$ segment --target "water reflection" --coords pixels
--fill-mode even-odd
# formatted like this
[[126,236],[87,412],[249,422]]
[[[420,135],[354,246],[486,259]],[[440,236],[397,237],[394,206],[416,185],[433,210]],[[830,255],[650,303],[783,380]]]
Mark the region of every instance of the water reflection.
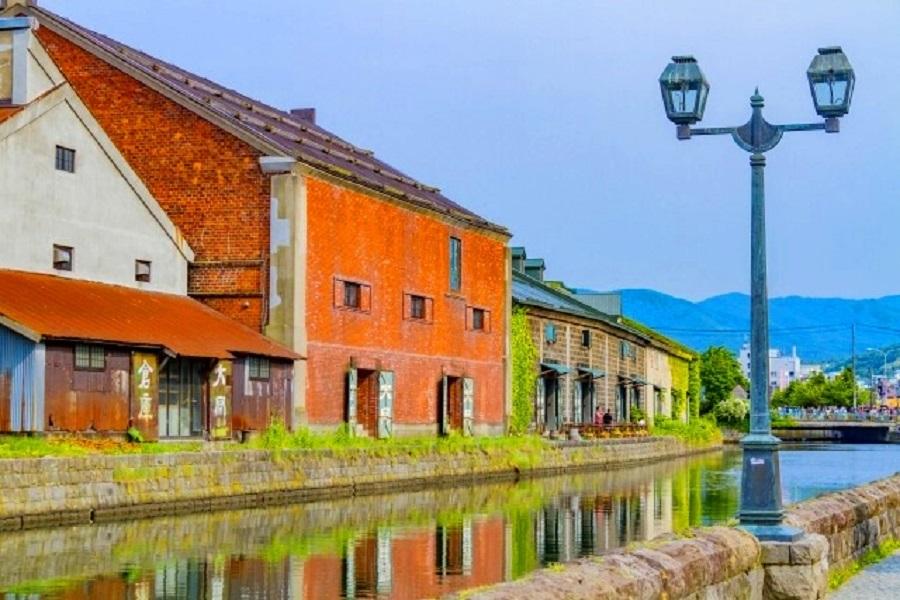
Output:
[[[516,578],[542,566],[593,554],[698,525],[722,522],[737,514],[740,453],[729,451],[691,459],[659,463],[625,471],[599,472],[519,482],[279,507],[7,534],[0,541],[0,586],[8,599],[40,598],[216,599],[423,598]],[[809,472],[809,460],[786,459],[786,479],[799,462]],[[801,453],[807,459],[825,455],[818,453]]]

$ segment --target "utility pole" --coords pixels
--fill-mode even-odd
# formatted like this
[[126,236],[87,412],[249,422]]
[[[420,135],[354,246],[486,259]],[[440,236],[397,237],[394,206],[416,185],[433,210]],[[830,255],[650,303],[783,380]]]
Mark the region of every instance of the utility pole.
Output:
[[858,402],[858,388],[856,372],[857,365],[856,364],[856,326],[854,321],[851,326],[851,344],[852,366],[853,397],[853,407],[856,411]]

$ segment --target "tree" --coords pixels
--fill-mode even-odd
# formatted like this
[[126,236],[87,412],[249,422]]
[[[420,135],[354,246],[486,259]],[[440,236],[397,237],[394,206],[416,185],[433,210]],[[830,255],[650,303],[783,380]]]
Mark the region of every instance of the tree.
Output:
[[730,397],[735,387],[739,385],[747,387],[747,382],[742,373],[738,362],[727,348],[720,346],[711,346],[701,355],[700,364],[700,377],[704,392],[704,396],[700,412],[707,413],[718,403]]
[[[815,373],[805,380],[801,381],[794,381],[784,390],[776,390],[771,398],[773,406],[811,407],[834,406],[851,407],[853,402],[853,391],[856,384],[850,368],[846,368],[830,382],[822,373]],[[868,403],[868,390],[859,389],[858,396],[860,404]]]

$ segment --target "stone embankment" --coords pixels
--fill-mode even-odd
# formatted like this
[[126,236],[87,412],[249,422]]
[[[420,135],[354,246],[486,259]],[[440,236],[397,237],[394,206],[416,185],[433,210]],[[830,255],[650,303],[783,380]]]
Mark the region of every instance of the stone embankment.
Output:
[[594,599],[599,600],[669,598],[739,599],[760,597],[764,575],[760,562],[759,542],[753,536],[736,528],[715,527],[700,530],[691,538],[647,544],[639,549],[611,553],[600,557],[582,559],[558,569],[544,569],[522,580],[479,591],[463,593],[456,597],[485,600],[511,600],[525,598]]
[[635,438],[588,444],[571,444],[513,451],[496,448],[451,452],[352,450],[338,451],[308,450],[258,451],[212,451],[151,455],[98,455],[64,458],[16,459],[0,460],[0,530],[106,521],[126,518],[276,504],[441,486],[470,484],[476,481],[558,473],[569,470],[619,467],[691,454],[705,450],[687,446],[673,438]]
[[807,533],[800,541],[792,543],[761,543],[741,529],[720,527],[699,529],[682,539],[657,539],[635,549],[622,550],[594,558],[582,559],[561,567],[543,569],[521,580],[463,593],[460,597],[489,600],[520,598],[612,599],[617,598],[690,598],[758,600],[820,599],[826,596],[828,570],[840,568],[888,540],[900,538],[900,478],[900,474],[864,486],[823,496],[793,505],[787,510],[786,523],[803,529]]

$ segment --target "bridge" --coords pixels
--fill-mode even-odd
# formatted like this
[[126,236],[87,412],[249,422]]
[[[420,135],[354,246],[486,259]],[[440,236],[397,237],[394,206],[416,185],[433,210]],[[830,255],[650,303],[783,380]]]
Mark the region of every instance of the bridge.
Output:
[[834,421],[816,420],[814,421],[796,421],[788,425],[784,424],[779,424],[773,428],[773,434],[785,441],[797,442],[804,441],[827,441],[847,443],[900,443],[900,431],[897,426],[888,421]]

